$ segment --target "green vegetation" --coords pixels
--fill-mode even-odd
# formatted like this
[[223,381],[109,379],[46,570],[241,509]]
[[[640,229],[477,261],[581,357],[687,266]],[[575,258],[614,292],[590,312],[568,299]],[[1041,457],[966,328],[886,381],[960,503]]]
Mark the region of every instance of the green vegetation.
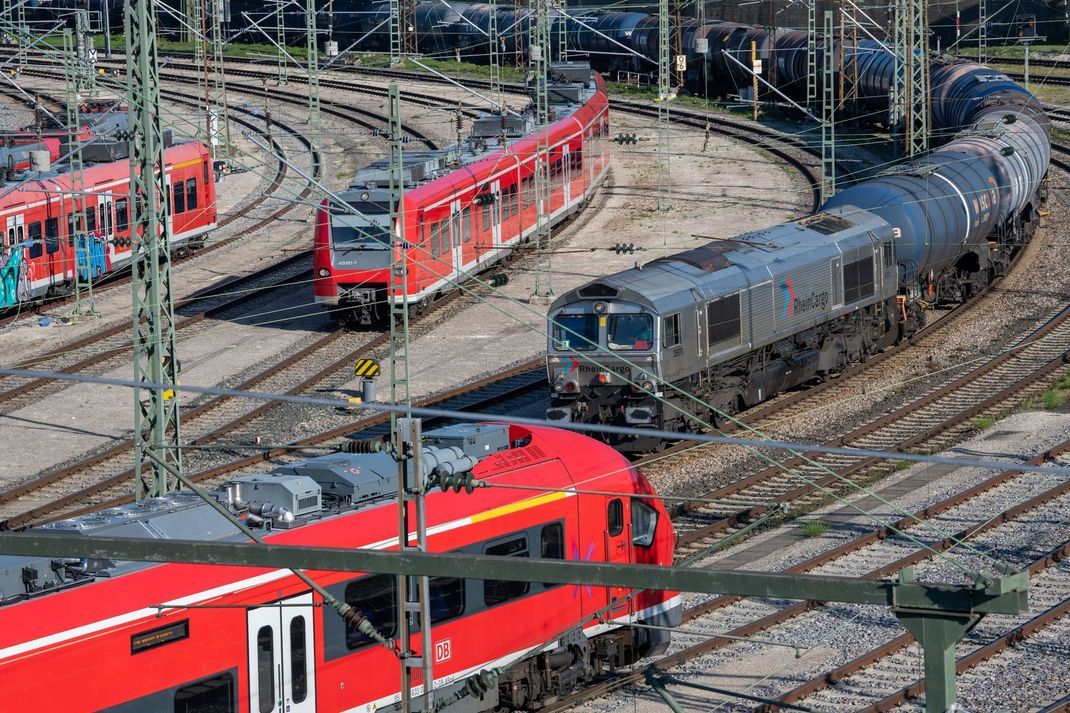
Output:
[[995,419],[991,417],[980,417],[974,421],[974,428],[978,431],[982,431],[987,429],[991,427],[994,423]]
[[902,471],[907,469],[912,466],[912,462],[905,460],[898,460],[895,465],[895,471]]
[[1043,399],[1046,410],[1054,410],[1060,407],[1067,399],[1066,394],[1057,388],[1044,390]]
[[803,534],[807,537],[817,537],[827,532],[828,526],[824,523],[818,520],[810,520],[805,523],[802,528]]

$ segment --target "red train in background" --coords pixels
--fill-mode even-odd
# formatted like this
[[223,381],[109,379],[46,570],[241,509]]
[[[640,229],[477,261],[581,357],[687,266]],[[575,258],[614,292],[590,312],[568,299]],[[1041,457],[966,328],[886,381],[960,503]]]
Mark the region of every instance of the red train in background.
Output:
[[[406,295],[412,309],[421,311],[465,278],[511,256],[516,246],[528,241],[537,228],[535,164],[539,141],[530,112],[520,116],[487,116],[476,119],[470,138],[443,150],[404,151],[404,223],[408,277]],[[391,262],[389,164],[385,158],[359,170],[349,188],[340,195],[359,215],[325,200],[319,211],[314,237],[315,300],[337,311],[342,320],[355,327],[383,322],[389,311],[386,300]],[[550,89],[551,119],[548,131],[551,224],[556,223],[582,208],[603,180],[608,169],[609,110],[602,78],[585,63],[552,64]]]
[[[47,165],[60,156],[60,140],[45,138],[41,143],[11,142],[0,192],[0,310],[17,308],[37,299],[65,294],[73,287],[75,266],[80,264],[82,280],[97,279],[115,272],[129,263],[132,259],[129,194],[129,162],[125,157],[125,145],[106,137],[105,131],[94,132],[109,123],[125,125],[125,113],[94,114],[82,137],[100,134],[84,150],[88,157],[80,180],[62,165],[53,168],[49,165],[30,166],[30,151],[49,152]],[[198,141],[184,140],[166,147],[164,155],[169,191],[172,249],[178,249],[194,244],[217,225],[215,185],[211,157],[206,147]],[[86,233],[79,235],[73,214],[81,205],[76,199],[79,183],[85,192]],[[34,175],[22,171],[27,168],[38,168]],[[103,160],[93,163],[94,156]]]
[[[399,697],[399,663],[394,654],[345,622],[289,570],[0,556],[0,689],[10,710],[107,711],[111,713],[293,713],[394,710]],[[424,464],[451,463],[493,484],[535,485],[553,492],[482,488],[472,493],[434,490],[426,502],[430,550],[530,558],[671,565],[676,538],[666,509],[649,484],[625,458],[606,445],[581,435],[554,429],[468,423],[424,433]],[[607,668],[626,665],[668,646],[668,630],[627,626],[634,622],[673,627],[680,622],[680,599],[677,593],[566,585],[437,577],[429,581],[435,688],[441,697],[467,685],[474,674],[499,666],[505,669],[497,683],[444,709],[448,713],[533,708]],[[394,549],[397,542],[396,463],[387,453],[324,456],[233,481],[217,497],[272,543]],[[244,542],[234,526],[188,491],[40,527],[34,531]],[[317,582],[364,614],[382,635],[393,640],[397,618],[396,576],[314,571]],[[409,646],[419,653],[421,636],[416,632]]]

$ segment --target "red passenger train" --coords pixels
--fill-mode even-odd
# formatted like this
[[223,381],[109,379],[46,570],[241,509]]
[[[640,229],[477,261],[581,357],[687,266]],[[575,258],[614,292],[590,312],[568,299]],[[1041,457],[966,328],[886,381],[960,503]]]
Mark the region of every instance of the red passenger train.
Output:
[[[517,245],[527,242],[537,229],[535,170],[539,140],[530,112],[520,116],[487,116],[476,119],[470,138],[443,150],[404,151],[404,225],[408,279],[406,299],[418,312],[467,277],[511,256]],[[353,325],[371,325],[385,319],[392,252],[389,239],[390,227],[389,163],[385,158],[359,170],[349,188],[339,195],[353,210],[326,200],[320,208],[314,235],[315,299],[336,310],[344,321]],[[605,177],[608,167],[609,111],[602,78],[585,63],[552,64],[549,91],[551,121],[547,130],[551,223],[557,223],[583,207]]]
[[[132,257],[131,212],[129,204],[129,161],[123,157],[125,144],[100,138],[83,149],[90,159],[94,156],[109,159],[85,167],[80,178],[61,166],[31,174],[7,172],[8,185],[0,184],[0,303],[0,310],[16,307],[34,299],[60,295],[72,289],[76,264],[81,266],[81,279],[96,279],[112,273],[128,264]],[[216,226],[217,217],[215,188],[210,153],[199,141],[184,141],[165,148],[164,156],[169,193],[172,248],[180,248],[200,239]],[[82,189],[85,193],[86,233],[79,236],[73,213],[82,207],[75,194]],[[46,139],[52,160],[56,158],[52,139]],[[96,122],[108,121],[108,115],[93,116]],[[115,115],[115,123],[125,123],[125,115]],[[12,162],[14,166],[30,165],[28,160]],[[15,147],[27,154],[30,147]]]
[[[394,654],[345,622],[288,570],[0,556],[0,688],[6,710],[107,711],[111,713],[292,713],[397,710],[400,665]],[[675,536],[664,506],[641,475],[611,447],[578,434],[553,429],[466,424],[424,433],[423,465],[470,472],[491,485],[471,493],[434,490],[426,500],[429,547],[432,551],[566,560],[671,565]],[[439,700],[463,688],[475,692],[442,709],[447,713],[535,708],[607,668],[626,665],[668,646],[668,628],[680,622],[680,597],[674,592],[439,577],[430,579],[430,612],[434,684]],[[397,545],[396,463],[387,453],[330,455],[234,480],[216,497],[272,543],[392,549]],[[187,491],[35,529],[97,536],[245,541],[234,526]],[[318,583],[362,613],[381,635],[393,640],[397,619],[396,576],[311,571]],[[495,667],[504,671],[481,692],[472,678]],[[495,489],[496,484],[537,486],[540,490]],[[416,632],[408,645],[419,653],[422,637]]]

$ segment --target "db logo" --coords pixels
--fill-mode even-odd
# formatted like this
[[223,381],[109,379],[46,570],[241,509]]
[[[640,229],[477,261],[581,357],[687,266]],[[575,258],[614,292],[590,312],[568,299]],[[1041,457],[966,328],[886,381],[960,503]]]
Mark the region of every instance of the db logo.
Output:
[[435,652],[434,659],[435,663],[438,663],[446,661],[450,659],[452,655],[452,645],[450,639],[445,639],[435,643]]

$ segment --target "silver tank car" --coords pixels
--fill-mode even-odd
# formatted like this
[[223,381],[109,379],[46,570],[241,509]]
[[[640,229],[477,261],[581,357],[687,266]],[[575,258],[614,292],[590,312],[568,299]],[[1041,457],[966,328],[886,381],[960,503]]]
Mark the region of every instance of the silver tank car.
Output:
[[[551,306],[547,372],[553,393],[549,419],[588,421],[677,431],[695,418],[709,423],[795,385],[842,371],[848,364],[888,346],[898,338],[903,313],[897,302],[898,279],[892,228],[885,220],[850,205],[728,240],[721,240],[600,279],[564,294]],[[642,438],[626,438],[617,445],[642,451],[654,444]]]

